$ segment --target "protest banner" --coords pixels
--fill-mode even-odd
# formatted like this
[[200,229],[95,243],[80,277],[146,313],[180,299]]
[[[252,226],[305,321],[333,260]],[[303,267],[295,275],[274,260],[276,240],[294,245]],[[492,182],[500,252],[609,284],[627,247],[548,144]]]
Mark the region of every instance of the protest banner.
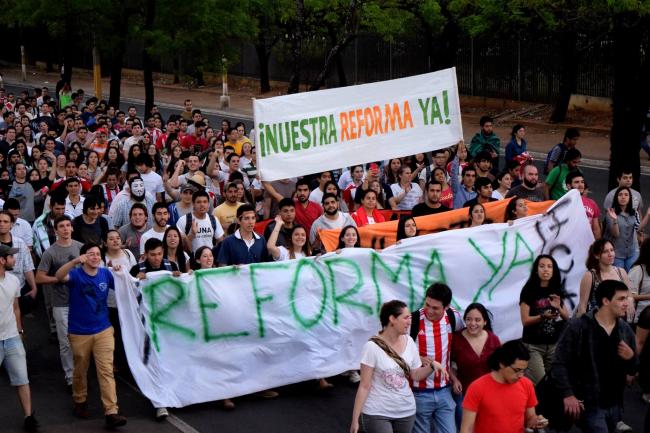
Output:
[[422,307],[426,287],[437,281],[446,282],[453,290],[453,306],[461,311],[471,302],[482,302],[494,313],[494,329],[503,341],[521,336],[518,299],[536,256],[541,253],[551,253],[558,262],[568,296],[566,300],[571,311],[577,302],[579,282],[585,270],[584,264],[593,236],[577,191],[571,191],[544,214],[527,217],[510,225],[503,223],[437,233],[405,240],[380,252],[364,248],[348,249],[314,258],[203,270],[184,277],[150,275],[150,280],[137,283],[123,271],[115,274],[117,299],[124,344],[131,370],[140,388],[156,407],[174,407],[238,396],[283,385],[333,375],[358,367],[362,345],[379,330],[378,312],[383,302],[394,299],[404,300],[411,310]]
[[258,168],[262,180],[269,181],[299,176],[359,164],[426,152],[455,145],[463,137],[455,67],[441,71],[388,81],[253,100]]
[[[469,222],[469,207],[448,211],[437,214],[417,217],[415,219],[419,234],[423,235],[462,227]],[[395,244],[398,220],[388,221],[358,228],[361,247],[382,249]],[[505,210],[510,199],[505,199],[484,204],[486,211],[486,218],[493,222],[504,222]],[[320,230],[319,235],[322,243],[327,251],[333,251],[337,248],[340,229],[333,229],[329,230]],[[527,201],[528,215],[533,215],[545,212],[553,203],[553,201],[537,202],[531,202]]]

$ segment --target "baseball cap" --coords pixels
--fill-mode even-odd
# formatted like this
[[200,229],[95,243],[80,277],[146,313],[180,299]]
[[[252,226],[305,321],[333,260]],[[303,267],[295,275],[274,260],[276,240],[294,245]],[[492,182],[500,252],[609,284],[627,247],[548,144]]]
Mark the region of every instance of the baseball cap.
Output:
[[18,253],[20,249],[14,248],[12,248],[6,245],[2,244],[0,244],[0,257],[6,257],[9,255],[13,255]]
[[189,183],[185,183],[187,184],[182,185],[180,189],[181,192],[183,192],[187,190],[189,190],[193,193],[198,191],[198,188],[195,186]]

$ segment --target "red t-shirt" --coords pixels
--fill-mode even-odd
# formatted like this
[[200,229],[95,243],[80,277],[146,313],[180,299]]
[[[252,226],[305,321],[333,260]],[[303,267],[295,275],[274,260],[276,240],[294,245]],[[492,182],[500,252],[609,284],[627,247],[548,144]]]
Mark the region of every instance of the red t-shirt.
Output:
[[582,196],[581,199],[587,216],[590,222],[595,218],[598,219],[600,218],[600,211],[599,207],[594,200],[587,197]]
[[444,206],[450,209],[453,209],[453,199],[454,201],[453,195],[453,191],[451,187],[448,187],[448,188],[441,192],[440,203]]
[[300,225],[304,227],[308,235],[310,233],[313,222],[319,217],[323,214],[323,210],[321,206],[314,202],[308,200],[306,209],[298,200],[295,200],[295,222]]
[[189,149],[196,145],[200,145],[201,151],[205,151],[208,147],[207,141],[203,138],[198,138],[193,135],[186,135],[181,142],[181,147],[184,149]]
[[528,408],[533,408],[538,404],[532,382],[524,376],[513,384],[505,384],[497,382],[489,372],[475,381],[470,385],[463,401],[463,409],[477,413],[474,428],[474,433],[493,433],[497,431],[501,433],[523,433],[525,425],[525,413]]
[[501,345],[499,338],[493,333],[488,331],[488,336],[482,350],[478,356],[472,347],[461,331],[454,334],[452,348],[452,360],[456,362],[458,369],[457,376],[461,383],[465,394],[470,384],[480,377],[490,372],[490,369],[487,364],[487,360],[492,353]]

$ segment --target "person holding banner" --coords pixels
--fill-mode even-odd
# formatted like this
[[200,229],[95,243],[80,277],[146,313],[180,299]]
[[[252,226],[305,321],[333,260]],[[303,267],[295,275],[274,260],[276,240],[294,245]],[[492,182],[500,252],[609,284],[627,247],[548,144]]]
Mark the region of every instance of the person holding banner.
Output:
[[360,248],[360,236],[356,226],[352,225],[348,225],[341,230],[339,234],[337,247],[336,251],[339,252],[343,248]]
[[397,240],[398,242],[404,239],[410,238],[414,237],[418,235],[418,231],[416,223],[413,217],[407,216],[402,216],[398,222],[397,235]]
[[331,193],[324,193],[322,200],[322,204],[325,212],[313,223],[309,236],[309,240],[313,248],[322,248],[319,232],[322,229],[332,229],[341,228],[350,225],[356,225],[348,213],[340,212],[338,200],[336,195]]
[[287,247],[277,244],[279,233],[282,228],[282,217],[278,215],[275,220],[276,224],[267,242],[267,250],[274,260],[279,261],[298,259],[311,256],[311,249],[307,237],[306,229],[300,225],[294,225],[289,232],[288,243]]
[[380,320],[382,328],[378,335],[371,338],[364,346],[361,359],[361,380],[354,404],[350,433],[358,433],[361,427],[365,433],[411,433],[415,418],[416,407],[413,394],[409,387],[409,380],[418,381],[424,380],[434,372],[438,375],[447,376],[447,370],[439,363],[425,358],[424,364],[418,354],[417,347],[408,334],[411,324],[411,315],[405,303],[394,299],[382,305],[380,312]]
[[505,211],[504,221],[510,223],[515,220],[521,218],[528,216],[528,208],[525,199],[514,196],[509,201]]
[[519,305],[523,331],[522,341],[530,352],[529,368],[526,375],[536,386],[549,370],[554,353],[556,344],[569,318],[569,311],[564,302],[564,293],[559,266],[552,256],[544,254],[537,257],[533,265],[530,276],[521,291]]
[[479,203],[475,203],[469,207],[469,224],[467,227],[471,228],[472,227],[477,227],[490,222],[489,220],[486,220],[486,213],[485,209],[483,205]]
[[366,225],[384,222],[385,220],[382,214],[377,209],[377,195],[376,191],[370,189],[360,191],[362,205],[357,209],[358,210],[350,215],[358,227],[362,227]]
[[423,194],[422,190],[418,184],[414,182],[411,182],[411,175],[412,169],[408,166],[402,166],[399,172],[399,183],[395,183],[391,185],[391,189],[393,196],[389,201],[393,210],[411,210],[416,205],[422,201]]

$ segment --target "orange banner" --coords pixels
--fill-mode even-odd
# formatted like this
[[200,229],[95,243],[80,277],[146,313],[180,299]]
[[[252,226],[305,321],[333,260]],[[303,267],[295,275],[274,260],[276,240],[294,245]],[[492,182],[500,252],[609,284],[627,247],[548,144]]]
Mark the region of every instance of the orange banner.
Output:
[[[432,215],[417,217],[415,219],[419,234],[423,235],[452,229],[465,227],[469,219],[469,208],[463,208]],[[398,220],[368,225],[358,229],[360,234],[362,247],[380,249],[386,248],[396,242]],[[485,204],[487,218],[496,223],[504,222],[505,210],[509,200],[501,200]],[[334,251],[338,244],[338,237],[340,230],[320,230],[320,238],[327,251]],[[527,202],[528,210],[528,216],[543,213],[555,202],[552,200],[543,202]]]

